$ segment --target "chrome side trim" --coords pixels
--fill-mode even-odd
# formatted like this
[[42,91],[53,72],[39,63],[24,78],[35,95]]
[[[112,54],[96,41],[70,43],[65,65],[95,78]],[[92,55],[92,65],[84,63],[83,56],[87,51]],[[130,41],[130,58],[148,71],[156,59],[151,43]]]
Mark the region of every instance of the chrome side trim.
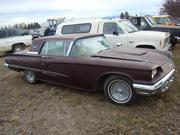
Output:
[[21,69],[25,70],[29,70],[37,72],[42,72],[40,73],[47,74],[53,76],[60,76],[66,78],[70,78],[70,76],[63,74],[49,71],[45,70],[42,70],[34,68],[30,68],[22,66],[8,64],[7,63],[8,67],[13,68]]
[[[146,93],[147,91],[147,94],[153,94],[155,92],[159,91],[163,91],[163,89],[159,89],[168,83],[171,83],[174,79],[173,75],[175,71],[175,69],[174,69],[170,72],[164,77],[156,83],[153,85],[136,84],[133,84],[133,86],[136,90],[138,94],[138,90],[141,90],[141,94],[143,89],[144,92],[142,93]],[[168,88],[163,88],[166,89]]]
[[38,54],[38,52],[28,52],[26,53],[33,54]]

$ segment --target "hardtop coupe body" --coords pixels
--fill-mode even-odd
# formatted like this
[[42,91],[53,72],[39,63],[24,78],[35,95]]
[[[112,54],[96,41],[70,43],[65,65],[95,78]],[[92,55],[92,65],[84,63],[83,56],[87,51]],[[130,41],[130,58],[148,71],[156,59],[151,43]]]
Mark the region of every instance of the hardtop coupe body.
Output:
[[41,38],[34,40],[30,50],[7,55],[5,58],[5,65],[11,69],[17,71],[24,71],[25,79],[30,83],[34,83],[38,80],[43,80],[86,90],[98,90],[103,89],[107,98],[113,103],[122,104],[128,104],[133,102],[137,94],[150,95],[167,90],[170,82],[173,81],[173,76],[175,69],[175,67],[171,59],[169,52],[164,52],[139,49],[128,49],[116,47],[113,47],[105,40],[103,35],[90,35],[78,37],[71,35],[73,36],[49,37]]

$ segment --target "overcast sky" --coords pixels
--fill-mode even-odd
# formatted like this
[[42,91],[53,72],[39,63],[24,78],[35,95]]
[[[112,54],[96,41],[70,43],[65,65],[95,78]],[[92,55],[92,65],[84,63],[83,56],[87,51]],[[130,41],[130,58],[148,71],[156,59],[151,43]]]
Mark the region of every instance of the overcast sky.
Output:
[[1,4],[0,13],[0,25],[10,23],[26,22],[30,22],[35,21],[42,22],[47,20],[47,18],[57,17],[76,18],[82,18],[97,17],[112,16],[119,15],[122,11],[127,11],[132,14],[142,14],[140,15],[148,14],[152,15],[153,14],[157,14],[159,13],[159,9],[162,4],[164,0],[148,0],[150,1],[142,0],[90,0],[0,0],[0,6]]

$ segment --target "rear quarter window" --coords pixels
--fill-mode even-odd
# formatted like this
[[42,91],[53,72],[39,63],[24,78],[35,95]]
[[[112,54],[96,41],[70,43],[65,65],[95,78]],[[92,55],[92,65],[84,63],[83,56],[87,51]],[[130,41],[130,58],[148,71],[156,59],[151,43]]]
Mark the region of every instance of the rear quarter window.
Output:
[[82,24],[68,25],[64,25],[61,32],[63,34],[68,34],[83,33],[89,33],[91,29],[91,24],[89,23],[84,23],[86,24]]
[[67,56],[65,55],[67,54],[70,44],[70,42],[68,41],[59,40],[55,41],[48,41],[44,42],[40,52],[40,54],[51,55]]

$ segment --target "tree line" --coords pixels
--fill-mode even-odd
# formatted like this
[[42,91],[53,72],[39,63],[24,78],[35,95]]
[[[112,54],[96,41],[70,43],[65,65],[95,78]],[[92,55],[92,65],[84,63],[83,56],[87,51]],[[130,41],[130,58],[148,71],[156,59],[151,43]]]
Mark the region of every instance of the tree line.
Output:
[[35,22],[27,24],[25,23],[18,23],[20,24],[17,23],[13,25],[6,25],[1,27],[1,29],[14,28],[28,29],[28,30],[32,29],[36,29],[41,28],[41,26],[38,22]]

